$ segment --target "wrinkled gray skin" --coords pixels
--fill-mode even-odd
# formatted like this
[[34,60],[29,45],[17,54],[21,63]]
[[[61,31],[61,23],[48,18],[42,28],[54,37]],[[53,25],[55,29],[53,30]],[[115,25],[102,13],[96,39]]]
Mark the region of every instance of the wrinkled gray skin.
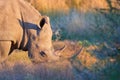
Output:
[[42,62],[58,60],[59,58],[59,56],[57,56],[54,54],[54,50],[52,44],[52,32],[50,24],[49,17],[45,16],[41,16],[39,12],[38,12],[28,3],[22,0],[0,0],[0,62],[4,61],[13,50],[16,49],[28,50],[28,55],[31,59],[33,61],[38,62]]

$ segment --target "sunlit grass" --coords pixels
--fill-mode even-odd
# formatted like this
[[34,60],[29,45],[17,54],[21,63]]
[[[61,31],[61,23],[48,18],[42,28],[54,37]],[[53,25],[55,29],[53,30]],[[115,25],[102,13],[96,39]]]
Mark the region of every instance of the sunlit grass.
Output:
[[96,0],[98,1],[94,0],[84,0],[86,1],[82,0],[72,0],[66,1],[68,0],[61,0],[63,1],[59,0],[26,0],[28,1],[34,6],[36,6],[34,7],[40,11],[45,12],[58,12],[56,11],[60,12],[60,11],[64,12],[68,12],[71,8],[75,8],[79,10],[79,11],[83,11],[84,12],[88,11],[92,9],[99,8],[103,8],[108,9],[108,5],[106,1],[107,0]]
[[27,63],[31,63],[31,61],[29,57],[28,56],[28,52],[26,51],[27,52],[24,51],[16,50],[9,56],[7,61],[14,62],[12,63],[21,61]]

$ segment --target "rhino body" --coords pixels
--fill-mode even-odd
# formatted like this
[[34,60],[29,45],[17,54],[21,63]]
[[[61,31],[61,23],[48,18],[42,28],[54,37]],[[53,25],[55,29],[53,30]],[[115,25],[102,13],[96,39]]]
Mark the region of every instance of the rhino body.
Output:
[[28,3],[22,0],[0,0],[0,61],[2,61],[6,59],[11,53],[14,49],[17,49],[28,50],[28,56],[34,61],[41,61],[39,62],[48,61],[57,60],[60,58],[54,54],[54,50],[52,44],[52,32],[50,24],[49,17],[45,16],[43,16],[35,9]]

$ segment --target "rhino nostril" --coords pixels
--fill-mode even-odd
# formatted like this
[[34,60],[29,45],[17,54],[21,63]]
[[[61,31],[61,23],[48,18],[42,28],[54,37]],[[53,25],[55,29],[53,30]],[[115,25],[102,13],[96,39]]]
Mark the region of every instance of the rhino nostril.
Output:
[[46,57],[47,56],[45,52],[43,51],[41,51],[40,54],[42,57]]

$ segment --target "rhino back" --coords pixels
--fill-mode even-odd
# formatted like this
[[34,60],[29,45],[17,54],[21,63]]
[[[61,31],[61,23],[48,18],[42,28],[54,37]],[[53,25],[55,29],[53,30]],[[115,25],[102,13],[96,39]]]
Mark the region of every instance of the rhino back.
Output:
[[[12,3],[11,0],[0,0],[0,10],[1,8],[0,13],[0,40],[10,40],[14,42],[15,43],[20,41],[22,34],[22,27],[20,25],[18,20],[16,19],[19,17],[20,17],[19,9],[17,4],[15,3],[17,2]],[[16,8],[18,9],[15,9]]]
[[[24,34],[24,29],[27,29],[31,27],[36,27],[32,25],[39,25],[40,17],[41,17],[40,13],[33,8],[30,4],[22,0],[0,0],[0,10],[1,8],[0,13],[0,40],[10,40],[14,42],[16,44],[17,42],[19,48],[22,42],[23,44],[23,42],[21,41],[25,41],[24,42],[23,46],[24,45],[27,43],[27,39],[25,39],[23,40],[24,35],[27,36],[27,35]],[[26,38],[28,37],[24,37]]]

